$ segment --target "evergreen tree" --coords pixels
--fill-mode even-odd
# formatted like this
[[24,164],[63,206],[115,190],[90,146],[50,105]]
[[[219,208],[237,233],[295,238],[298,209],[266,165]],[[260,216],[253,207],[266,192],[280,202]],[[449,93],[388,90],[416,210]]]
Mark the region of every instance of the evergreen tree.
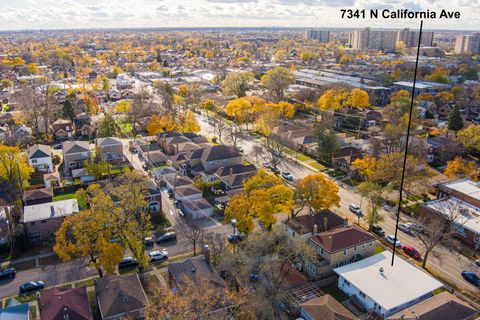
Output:
[[331,162],[332,158],[339,150],[340,146],[333,130],[328,129],[323,126],[319,125],[315,131],[315,139],[318,144],[318,157],[323,161],[327,162]]
[[114,119],[110,114],[106,114],[104,118],[100,124],[97,130],[97,137],[101,138],[106,137],[111,137],[118,136],[118,132],[117,125]]
[[458,105],[455,105],[449,114],[448,129],[453,131],[457,131],[462,130],[464,126],[462,117]]
[[67,99],[63,104],[62,113],[63,113],[63,117],[72,121],[75,116],[75,112],[74,107],[70,100]]

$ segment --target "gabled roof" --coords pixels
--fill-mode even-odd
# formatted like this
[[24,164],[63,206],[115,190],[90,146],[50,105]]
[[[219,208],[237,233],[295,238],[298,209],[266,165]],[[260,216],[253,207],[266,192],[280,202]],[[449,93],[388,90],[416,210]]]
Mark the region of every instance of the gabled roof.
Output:
[[203,255],[194,257],[178,262],[168,263],[168,269],[177,283],[177,285],[181,286],[183,282],[184,277],[189,277],[195,284],[199,281],[203,282],[203,283],[207,282],[217,287],[222,288],[226,286],[225,282],[212,265],[207,261]]
[[122,142],[120,138],[114,137],[108,137],[104,138],[98,138],[97,141],[96,140],[98,146],[102,147],[107,146],[118,145],[122,145]]
[[441,293],[401,311],[387,318],[389,320],[458,320],[469,319],[478,313],[478,311],[453,295],[445,291]]
[[222,177],[232,175],[242,174],[245,173],[256,172],[256,167],[252,164],[247,165],[239,164],[238,165],[228,166],[218,168],[215,172],[216,177]]
[[95,290],[100,311],[102,318],[106,318],[131,312],[145,308],[148,303],[145,293],[137,274],[132,274],[127,276],[108,275],[98,279],[95,285]]
[[201,193],[203,192],[193,185],[184,185],[186,186],[177,187],[175,190],[175,194],[182,197],[184,196],[188,196],[198,194],[203,194]]
[[190,210],[192,212],[198,211],[201,210],[211,209],[212,207],[212,205],[205,199],[203,198],[199,198],[201,199],[189,200],[183,202],[183,206]]
[[86,141],[66,141],[62,143],[62,148],[64,155],[67,154],[79,153],[84,152],[90,152],[90,147],[88,142]]
[[92,316],[88,299],[86,287],[83,287],[65,290],[55,287],[46,290],[42,292],[38,301],[40,312],[40,320],[62,320],[66,319],[73,320],[91,320]]
[[210,146],[203,150],[203,155],[202,153],[201,159],[203,162],[210,161],[214,161],[233,158],[239,157],[241,156],[239,152],[237,151],[235,147],[231,146],[220,145],[216,145],[214,146]]
[[177,176],[176,178],[170,179],[166,181],[167,183],[173,187],[179,187],[193,184],[193,181],[189,178],[185,176]]
[[318,211],[311,215],[310,214],[298,216],[289,220],[285,221],[288,226],[297,232],[301,234],[312,233],[314,225],[317,224],[317,231],[321,232],[344,226],[346,222],[343,218],[337,215],[330,210],[326,209],[327,210]]
[[349,248],[369,242],[374,241],[376,238],[369,233],[358,228],[354,226],[346,226],[337,228],[330,231],[322,232],[318,234],[310,236],[309,239],[327,251],[331,253],[344,250]]
[[28,153],[28,157],[29,159],[33,159],[47,157],[51,157],[50,147],[45,145],[37,144],[30,147],[29,146]]
[[302,309],[304,313],[308,314],[311,320],[354,320],[358,318],[354,315],[339,302],[329,294],[327,294],[304,303],[300,304],[300,308]]
[[26,190],[23,195],[24,201],[29,201],[42,199],[49,198],[53,198],[53,189],[51,188],[40,188],[42,189]]

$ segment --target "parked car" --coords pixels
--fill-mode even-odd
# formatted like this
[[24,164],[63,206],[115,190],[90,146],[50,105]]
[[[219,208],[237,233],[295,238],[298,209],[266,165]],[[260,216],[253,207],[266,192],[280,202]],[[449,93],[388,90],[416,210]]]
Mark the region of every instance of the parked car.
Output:
[[143,239],[144,245],[148,247],[148,246],[152,246],[154,245],[154,241],[152,237],[147,237]]
[[44,289],[45,285],[43,281],[31,281],[20,285],[19,289],[20,293],[21,294],[25,294],[33,292],[36,292],[41,290]]
[[270,163],[268,162],[263,162],[262,165],[266,168],[270,168]]
[[396,247],[402,247],[402,246],[399,240],[398,241],[398,237],[397,240],[394,235],[387,235],[385,238],[387,242],[392,243],[390,244],[395,244]]
[[284,179],[291,181],[293,181],[293,175],[291,173],[287,172],[282,172],[281,174]]
[[476,273],[468,271],[463,271],[461,274],[464,279],[468,282],[478,287],[480,286],[480,278]]
[[405,253],[411,257],[413,257],[415,259],[421,259],[421,255],[414,247],[407,245],[403,245],[403,248],[402,248]]
[[168,232],[164,234],[159,236],[156,240],[157,243],[167,242],[176,240],[176,233],[174,232]]
[[243,153],[244,153],[244,149],[242,147],[238,146],[236,149],[238,152]]
[[150,262],[161,261],[167,259],[168,259],[168,253],[166,250],[163,250],[159,251],[152,251],[148,253],[150,260]]
[[243,233],[240,233],[236,232],[236,233],[228,235],[227,240],[231,243],[237,243],[243,240],[244,238],[245,237]]
[[118,264],[118,268],[121,269],[125,269],[132,268],[138,266],[138,261],[135,259],[129,256],[122,259]]
[[359,215],[359,216],[363,214],[363,213],[360,206],[357,204],[352,204],[354,203],[350,204],[349,203],[349,207],[348,205],[350,211],[357,215]]
[[398,229],[408,234],[411,234],[412,233],[412,229],[410,228],[411,227],[405,224],[401,223],[398,225]]
[[380,226],[374,225],[372,227],[372,232],[376,234],[381,237],[384,237],[385,236],[385,232],[384,231]]
[[276,167],[271,167],[272,172],[274,172],[276,174],[280,174],[280,170]]
[[11,279],[15,278],[16,272],[14,268],[8,268],[0,270],[0,280],[7,279]]
[[415,232],[423,234],[424,232],[424,228],[420,225],[415,223],[409,222],[405,224],[407,226],[411,228],[411,230],[415,231]]

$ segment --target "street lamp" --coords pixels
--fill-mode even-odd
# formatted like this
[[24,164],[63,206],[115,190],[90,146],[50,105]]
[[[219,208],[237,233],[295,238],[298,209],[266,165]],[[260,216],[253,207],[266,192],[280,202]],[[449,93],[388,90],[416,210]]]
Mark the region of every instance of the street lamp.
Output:
[[237,241],[236,234],[237,221],[236,219],[232,219],[231,222],[231,224],[233,228],[233,249],[235,255],[236,241]]

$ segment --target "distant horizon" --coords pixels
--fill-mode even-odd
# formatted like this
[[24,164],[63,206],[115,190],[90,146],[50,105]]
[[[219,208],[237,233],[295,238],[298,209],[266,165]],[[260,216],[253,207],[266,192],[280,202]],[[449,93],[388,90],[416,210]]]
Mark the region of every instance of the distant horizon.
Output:
[[[240,26],[228,27],[230,26],[217,27],[211,26],[213,27],[136,27],[132,28],[118,27],[108,27],[104,28],[100,27],[84,28],[59,28],[55,29],[51,28],[37,29],[0,29],[0,33],[13,33],[58,32],[69,32],[92,31],[110,31],[114,32],[129,31],[177,31],[188,30],[205,31],[228,30],[236,31],[249,30],[255,31],[270,30],[270,31],[281,30],[303,31],[308,30],[322,30],[336,32],[347,32],[360,29],[368,28],[369,26],[352,28],[344,27],[311,27],[291,26],[287,27],[279,26],[255,26],[257,27]],[[444,32],[465,32],[470,33],[480,32],[479,30],[473,29],[430,29],[424,28],[423,31]],[[372,29],[397,30],[408,28],[414,30],[419,29],[412,27],[396,27],[392,28],[384,27],[369,27]]]
[[399,29],[407,27],[418,28],[421,20],[399,19],[342,19],[340,9],[370,9],[387,10],[407,9],[411,11],[439,11],[443,9],[460,12],[461,19],[429,19],[424,22],[424,29],[460,31],[479,29],[478,18],[480,14],[480,1],[474,0],[311,0],[102,0],[0,0],[0,19],[2,32],[10,32],[30,30],[71,30],[104,29],[196,28],[217,28],[227,27],[232,28],[315,28],[322,26],[331,26],[331,28],[342,28],[346,26]]

